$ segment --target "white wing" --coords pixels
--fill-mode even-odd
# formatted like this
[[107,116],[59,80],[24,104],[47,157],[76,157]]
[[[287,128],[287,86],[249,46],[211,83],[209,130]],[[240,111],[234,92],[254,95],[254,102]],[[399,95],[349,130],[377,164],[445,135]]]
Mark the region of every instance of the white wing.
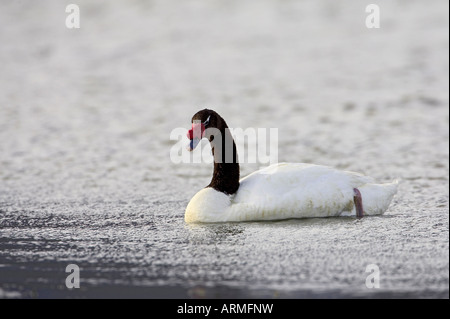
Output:
[[337,170],[329,167],[309,164],[291,163],[279,163],[255,172],[242,179],[239,189],[228,210],[226,220],[231,221],[256,220],[269,220],[291,218],[318,217],[338,216],[342,214],[355,214],[353,199],[353,188],[358,188],[362,195],[364,208],[366,215],[382,214],[387,208],[397,188],[397,182],[389,184],[375,184],[372,178],[357,173]]

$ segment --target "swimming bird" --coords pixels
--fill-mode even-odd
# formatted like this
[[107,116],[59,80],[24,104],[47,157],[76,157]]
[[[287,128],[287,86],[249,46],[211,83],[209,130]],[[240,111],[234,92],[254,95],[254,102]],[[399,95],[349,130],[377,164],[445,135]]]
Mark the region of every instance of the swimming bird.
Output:
[[186,223],[203,222],[228,222],[274,220],[298,218],[345,216],[355,216],[359,218],[365,215],[379,215],[385,212],[397,191],[398,181],[382,184],[376,183],[373,178],[354,172],[338,170],[327,166],[299,163],[279,163],[271,165],[240,179],[238,156],[235,143],[224,119],[213,110],[205,109],[196,113],[192,118],[192,127],[187,134],[190,141],[188,148],[192,152],[203,137],[210,141],[214,162],[214,170],[210,184],[198,192],[190,201],[185,210],[185,219]]

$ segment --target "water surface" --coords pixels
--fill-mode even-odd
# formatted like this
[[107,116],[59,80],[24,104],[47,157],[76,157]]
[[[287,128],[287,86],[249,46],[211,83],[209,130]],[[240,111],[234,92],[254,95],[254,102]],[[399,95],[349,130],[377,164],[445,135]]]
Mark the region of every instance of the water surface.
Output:
[[[0,297],[27,297],[252,298],[313,298],[370,297],[449,298],[449,226],[448,1],[378,1],[382,11],[381,29],[365,28],[365,8],[357,1],[338,2],[332,1],[187,1],[77,1],[81,9],[81,29],[71,31],[65,27],[65,6],[60,1],[5,1],[0,4],[0,58],[2,62],[0,79]],[[210,182],[212,167],[208,164],[175,164],[170,161],[171,129],[189,126],[192,114],[206,106],[219,112],[231,127],[279,128],[279,161],[315,163],[365,173],[384,183],[400,177],[400,189],[386,215],[361,219],[335,218],[242,223],[185,225],[184,208],[195,193]],[[68,290],[65,285],[65,266],[74,263],[80,267],[81,289]],[[365,284],[368,264],[378,264],[380,271],[380,289],[368,289]],[[256,169],[255,165],[242,164],[242,177]]]

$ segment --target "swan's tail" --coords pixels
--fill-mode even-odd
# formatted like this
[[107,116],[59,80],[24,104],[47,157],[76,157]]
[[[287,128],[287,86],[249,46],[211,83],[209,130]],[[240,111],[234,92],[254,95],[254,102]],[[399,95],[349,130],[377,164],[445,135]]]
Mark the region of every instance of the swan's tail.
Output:
[[364,206],[364,215],[380,215],[384,213],[388,208],[394,196],[397,192],[399,182],[398,178],[392,182],[384,184],[368,184],[358,187],[358,188],[361,193],[362,199]]

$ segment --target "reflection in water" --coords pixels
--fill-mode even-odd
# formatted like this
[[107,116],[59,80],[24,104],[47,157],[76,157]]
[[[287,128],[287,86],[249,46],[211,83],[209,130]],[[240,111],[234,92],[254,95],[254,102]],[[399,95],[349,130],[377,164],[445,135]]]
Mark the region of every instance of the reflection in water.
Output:
[[220,223],[212,224],[186,224],[185,227],[189,232],[189,242],[192,244],[215,244],[225,242],[239,244],[239,242],[243,237],[238,235],[244,234],[245,226],[237,223],[226,223],[224,224]]

